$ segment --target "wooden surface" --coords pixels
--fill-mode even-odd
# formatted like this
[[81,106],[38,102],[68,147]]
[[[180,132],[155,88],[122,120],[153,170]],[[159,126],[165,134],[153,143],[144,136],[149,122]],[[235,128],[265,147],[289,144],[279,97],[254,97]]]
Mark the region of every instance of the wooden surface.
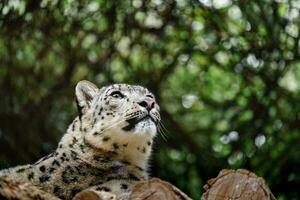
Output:
[[157,178],[152,178],[151,180],[147,181],[143,181],[136,184],[133,189],[132,193],[130,197],[130,200],[180,200],[192,200],[189,197],[173,185],[167,182]]
[[[171,184],[167,182],[157,178],[153,178],[148,181],[141,181],[134,185],[129,200],[192,200],[189,197],[177,188]],[[83,191],[76,195],[73,199],[74,200],[114,200],[114,198],[110,198],[107,194],[107,197],[102,197],[104,196],[94,191]]]
[[[257,176],[248,170],[239,169],[237,170],[222,170],[216,178],[210,179],[204,187],[204,191],[201,200],[275,200],[275,198],[263,179]],[[157,178],[153,178],[148,181],[142,181],[138,182],[134,185],[129,200],[192,200],[189,197],[172,184]],[[32,185],[31,183],[20,180],[12,179],[5,177],[0,177],[0,200],[4,199],[29,200],[33,199],[46,200],[58,200],[60,199],[48,193],[42,191],[37,187]],[[72,200],[116,200],[115,195],[110,193],[98,195],[101,193],[95,191],[82,191],[75,196]],[[199,188],[199,192],[201,192],[201,188]]]
[[33,185],[29,182],[21,180],[13,179],[6,177],[0,177],[0,200],[4,199],[25,200],[60,200],[60,199],[48,193],[41,190],[37,187]]
[[253,173],[247,170],[241,169],[236,170],[222,170],[216,178],[210,179],[204,187],[205,192],[202,196],[201,200],[261,200],[275,200],[275,198],[263,179],[257,176]]

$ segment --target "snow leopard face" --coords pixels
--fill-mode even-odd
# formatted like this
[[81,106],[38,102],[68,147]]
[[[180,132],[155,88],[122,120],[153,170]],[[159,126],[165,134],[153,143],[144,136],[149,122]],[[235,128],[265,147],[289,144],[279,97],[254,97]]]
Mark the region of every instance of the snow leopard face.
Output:
[[115,149],[120,149],[120,146],[125,146],[130,143],[138,147],[138,143],[145,143],[145,140],[149,141],[157,134],[157,126],[160,121],[159,107],[155,99],[154,95],[145,88],[141,86],[124,84],[115,84],[98,89],[95,85],[87,81],[80,81],[76,88],[76,94],[80,117],[82,122],[82,128],[86,135],[88,140],[94,145],[100,148],[107,147],[106,143],[112,142],[109,147]]

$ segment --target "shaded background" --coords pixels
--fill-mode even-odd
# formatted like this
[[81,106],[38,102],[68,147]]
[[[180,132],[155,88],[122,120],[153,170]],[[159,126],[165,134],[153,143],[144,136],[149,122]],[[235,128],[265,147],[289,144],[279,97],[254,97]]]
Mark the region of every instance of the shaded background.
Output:
[[77,115],[74,103],[74,88],[77,82],[82,79],[90,80],[99,86],[119,82],[144,85],[155,93],[162,108],[162,117],[166,130],[166,141],[160,135],[157,140],[152,161],[152,174],[169,181],[196,199],[200,198],[203,184],[210,178],[215,177],[221,168],[246,168],[264,177],[278,199],[298,199],[300,184],[300,66],[299,44],[300,2],[295,0],[143,0],[124,0],[120,1],[98,0],[1,0],[0,8],[0,168],[32,162],[55,149],[57,143],[71,121]]

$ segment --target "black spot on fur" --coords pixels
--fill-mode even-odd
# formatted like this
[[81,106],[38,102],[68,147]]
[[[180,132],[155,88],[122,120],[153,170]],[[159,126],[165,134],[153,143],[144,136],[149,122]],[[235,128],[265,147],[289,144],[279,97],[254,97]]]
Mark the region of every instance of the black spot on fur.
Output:
[[79,114],[79,117],[80,121],[83,113],[82,111],[83,107],[81,106],[80,105],[77,99],[76,100],[77,109]]
[[106,187],[96,187],[97,192],[98,191],[102,191],[109,192],[112,190],[110,188]]
[[53,193],[58,197],[64,199],[63,190],[58,186],[54,186]]
[[26,168],[21,168],[16,171],[18,173],[24,172]]
[[95,186],[94,182],[92,182],[94,181],[90,182],[88,186],[90,187]]
[[85,148],[91,148],[92,146],[87,142],[85,138],[83,140],[84,145],[82,146]]
[[52,167],[49,169],[49,173],[52,173],[57,169]]
[[53,193],[56,194],[60,189],[60,187],[56,186],[55,186],[53,190]]
[[46,169],[44,165],[43,165],[39,167],[39,169],[41,172],[45,172]]
[[127,147],[128,145],[128,143],[124,144],[123,143],[123,147]]
[[85,153],[85,149],[87,147],[81,144],[79,145],[81,146],[79,146],[82,153]]
[[78,181],[78,177],[74,174],[76,174],[73,168],[69,166],[65,167],[65,168],[62,173],[62,181],[67,184],[77,181]]
[[78,159],[78,155],[77,152],[76,152],[72,150],[71,151],[71,157],[73,160],[77,160]]
[[107,182],[115,179],[114,177],[107,177],[106,180]]
[[146,149],[147,148],[143,147],[142,152],[145,153],[146,153]]
[[94,132],[93,134],[94,136],[102,134],[99,132]]
[[147,143],[149,147],[151,144],[151,142],[149,141]]
[[115,149],[119,149],[119,145],[117,143],[113,143],[113,148]]
[[56,166],[54,165],[60,166],[60,163],[56,160],[55,159],[52,163],[52,166]]
[[81,190],[77,188],[73,188],[71,191],[71,195],[72,197],[76,195],[77,193],[81,191]]
[[111,151],[109,152],[113,155],[117,155],[118,153],[115,151]]
[[105,157],[97,155],[94,155],[93,158],[93,160],[98,161],[105,161]]
[[40,177],[39,178],[40,183],[43,183],[49,180],[50,178],[50,176],[46,175],[44,175]]
[[73,140],[72,141],[74,144],[78,141],[77,138],[73,137]]
[[120,188],[124,190],[128,189],[128,185],[126,184],[121,184],[121,187]]
[[74,167],[76,171],[76,173],[82,176],[86,176],[88,171],[87,166],[82,164],[78,165]]
[[34,178],[34,172],[30,172],[32,173],[29,173],[27,178],[30,180]]
[[102,169],[99,169],[95,170],[89,170],[89,175],[96,176],[98,178],[100,179],[98,180],[103,180],[103,176],[107,173],[107,171]]
[[111,137],[106,136],[105,137],[104,136],[102,140],[105,142],[111,139],[109,138]]
[[97,191],[101,191],[101,188],[103,187],[97,187],[95,188]]
[[144,169],[138,166],[136,166],[137,169],[141,171],[144,171]]
[[77,142],[78,141],[74,136],[72,139],[72,143],[70,144],[69,145],[70,148],[74,148],[73,147]]
[[129,175],[129,179],[137,181],[141,180],[140,179],[131,173]]
[[123,163],[127,165],[131,165],[131,163],[127,161],[123,161]]
[[64,157],[60,157],[61,162],[63,163],[65,160],[65,158]]
[[99,180],[95,180],[97,181],[92,181],[89,185],[89,186],[102,185],[103,183],[103,181]]

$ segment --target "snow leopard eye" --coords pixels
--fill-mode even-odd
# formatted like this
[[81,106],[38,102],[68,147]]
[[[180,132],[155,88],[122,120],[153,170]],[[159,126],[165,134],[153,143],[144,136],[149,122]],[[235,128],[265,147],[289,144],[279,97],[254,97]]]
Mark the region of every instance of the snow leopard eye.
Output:
[[111,93],[110,96],[114,97],[115,98],[124,98],[124,95],[119,91],[115,91]]

